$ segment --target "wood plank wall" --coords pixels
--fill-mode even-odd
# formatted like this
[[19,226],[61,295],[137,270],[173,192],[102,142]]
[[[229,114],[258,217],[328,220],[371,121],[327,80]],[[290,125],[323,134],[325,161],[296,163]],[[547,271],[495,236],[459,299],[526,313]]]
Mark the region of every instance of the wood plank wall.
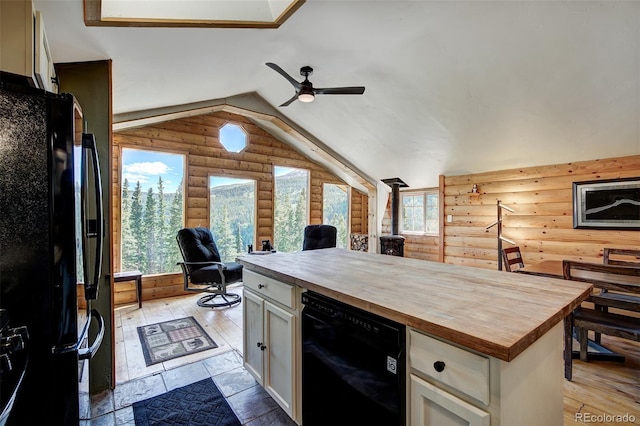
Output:
[[[313,162],[253,123],[249,118],[228,112],[217,112],[211,114],[191,117],[115,132],[113,137],[112,180],[114,229],[113,233],[114,255],[115,262],[114,271],[120,271],[120,203],[121,183],[120,156],[122,147],[146,149],[178,153],[186,155],[185,226],[192,227],[209,225],[209,197],[208,178],[210,174],[233,176],[257,180],[257,230],[256,241],[267,239],[273,240],[273,203],[274,187],[273,166],[284,166],[310,170],[310,224],[322,223],[323,183],[345,184],[340,179],[321,166]],[[181,274],[143,276],[143,300],[183,294]],[[248,135],[248,147],[240,153],[227,152],[219,143],[217,130],[227,122],[241,125]],[[367,232],[367,195],[351,188],[351,232]],[[115,290],[115,304],[135,303],[135,291],[131,285],[124,283]]]
[[[521,250],[525,264],[532,264],[547,260],[574,259],[602,263],[603,247],[613,247],[638,249],[640,245],[640,231],[573,229],[572,182],[634,177],[640,177],[640,155],[526,168],[456,176],[444,177],[444,205],[443,220],[448,215],[452,216],[452,223],[444,222],[444,263],[466,265],[497,270],[497,230],[495,226],[488,231],[484,228],[496,220],[498,199],[516,212],[503,214],[503,235],[517,243]],[[478,185],[480,196],[469,196],[473,184]],[[512,246],[505,242],[502,247]]]

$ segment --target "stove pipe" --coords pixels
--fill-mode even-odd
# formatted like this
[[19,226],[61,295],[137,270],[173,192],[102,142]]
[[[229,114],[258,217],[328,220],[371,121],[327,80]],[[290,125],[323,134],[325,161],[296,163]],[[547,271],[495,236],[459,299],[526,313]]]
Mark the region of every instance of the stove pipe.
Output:
[[399,178],[391,178],[389,179],[384,179],[381,181],[390,186],[392,190],[391,193],[391,235],[399,235],[399,222],[400,206],[400,202],[399,187],[408,187],[408,185]]

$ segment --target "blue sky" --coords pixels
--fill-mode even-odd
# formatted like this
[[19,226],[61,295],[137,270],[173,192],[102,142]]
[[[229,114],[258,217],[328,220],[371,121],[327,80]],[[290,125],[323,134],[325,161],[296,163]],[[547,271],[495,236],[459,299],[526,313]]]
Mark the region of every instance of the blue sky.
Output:
[[210,187],[215,187],[233,184],[236,184],[252,182],[254,181],[249,179],[234,178],[218,176],[210,176],[209,180],[210,184]]
[[[210,186],[216,187],[225,185],[243,183],[251,182],[254,180],[231,177],[216,176],[212,175],[209,180],[210,182]],[[283,167],[277,166],[274,171],[275,176],[281,176],[300,169],[287,167]]]
[[132,149],[124,148],[122,152],[122,167],[123,181],[128,178],[129,184],[129,189],[133,191],[138,181],[140,182],[143,194],[147,192],[149,187],[153,187],[153,192],[157,194],[158,190],[157,185],[159,177],[162,176],[165,193],[174,193],[182,178],[184,167],[184,156],[182,155]]

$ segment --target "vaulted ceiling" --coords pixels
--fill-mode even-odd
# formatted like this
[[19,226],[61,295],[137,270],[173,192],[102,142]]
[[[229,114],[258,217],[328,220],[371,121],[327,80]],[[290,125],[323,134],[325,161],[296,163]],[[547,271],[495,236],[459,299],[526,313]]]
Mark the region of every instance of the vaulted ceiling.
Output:
[[[308,0],[277,29],[88,27],[84,25],[82,0],[34,0],[35,8],[42,11],[55,63],[113,59],[113,110],[119,114],[227,98],[254,92],[292,123],[375,180],[400,176],[411,188],[437,186],[439,176],[640,154],[640,1],[546,1]],[[364,95],[317,96],[313,103],[295,102],[284,108],[277,107],[293,95],[293,86],[264,63],[274,62],[300,81],[299,68],[308,64],[315,69],[310,79],[316,87],[366,86]]]

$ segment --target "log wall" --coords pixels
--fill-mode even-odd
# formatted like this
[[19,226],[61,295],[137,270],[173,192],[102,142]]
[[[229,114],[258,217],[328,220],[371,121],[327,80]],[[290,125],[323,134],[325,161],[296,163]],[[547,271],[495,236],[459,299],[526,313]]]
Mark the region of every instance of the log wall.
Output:
[[[497,200],[501,200],[502,204],[513,209],[514,213],[503,211],[503,235],[517,243],[521,250],[525,265],[548,260],[571,259],[602,263],[603,247],[614,247],[636,249],[640,248],[640,232],[625,230],[573,229],[573,182],[634,177],[640,177],[640,155],[634,156],[507,170],[476,174],[444,177],[444,210],[441,214],[444,225],[443,251],[445,263],[467,265],[490,269],[497,269],[497,226],[488,230],[484,229],[497,219]],[[474,183],[479,187],[479,195],[469,195]],[[447,214],[452,216],[452,223],[446,223]],[[503,241],[503,247],[511,247],[509,243]]]
[[351,215],[350,219],[351,223],[350,225],[351,233],[359,233],[366,234],[368,230],[368,195],[352,188],[351,193]]
[[[496,200],[514,209],[515,213],[503,212],[503,235],[520,245],[525,263],[537,263],[544,260],[561,260],[567,258],[601,262],[603,247],[639,248],[640,235],[637,231],[573,229],[572,183],[577,181],[600,180],[640,176],[640,156],[625,157],[444,177],[440,179],[442,231],[441,237],[405,234],[405,257],[438,261],[441,252],[445,263],[497,269],[497,250],[496,227],[486,230],[487,226],[496,220]],[[257,241],[273,238],[273,166],[299,167],[310,171],[310,224],[322,223],[322,192],[324,183],[345,184],[339,178],[252,123],[248,118],[227,112],[218,112],[206,116],[190,117],[115,133],[112,163],[113,194],[120,194],[120,147],[138,148],[181,153],[186,155],[185,226],[208,226],[208,175],[215,174],[256,179],[258,192],[257,209]],[[182,274],[143,277],[143,300],[182,294]],[[249,133],[249,146],[240,153],[228,153],[218,142],[218,129],[228,121],[241,125]],[[368,233],[368,196],[351,188],[350,228],[352,233]],[[115,272],[119,270],[120,246],[120,200],[113,199]],[[115,288],[116,303],[135,303],[135,291],[124,284],[122,289]],[[383,234],[390,233],[390,202],[383,220]],[[479,187],[479,195],[469,195],[473,183]],[[446,222],[447,215],[451,215],[452,221]]]
[[[273,241],[274,193],[274,166],[294,167],[310,170],[310,224],[322,224],[323,183],[346,184],[323,167],[313,162],[253,123],[249,118],[228,112],[217,112],[211,114],[184,118],[115,132],[113,139],[112,174],[113,212],[114,222],[113,239],[115,266],[114,271],[120,271],[120,219],[121,169],[120,156],[122,147],[171,152],[185,155],[185,227],[209,226],[209,174],[253,179],[257,180],[257,205],[256,242],[265,239]],[[143,276],[143,300],[183,294],[181,274]],[[218,131],[226,122],[241,125],[248,135],[248,146],[240,153],[227,152],[218,141]],[[367,196],[352,188],[351,195],[351,232],[367,232]],[[115,289],[115,304],[135,303],[135,293],[131,287],[123,283]]]

